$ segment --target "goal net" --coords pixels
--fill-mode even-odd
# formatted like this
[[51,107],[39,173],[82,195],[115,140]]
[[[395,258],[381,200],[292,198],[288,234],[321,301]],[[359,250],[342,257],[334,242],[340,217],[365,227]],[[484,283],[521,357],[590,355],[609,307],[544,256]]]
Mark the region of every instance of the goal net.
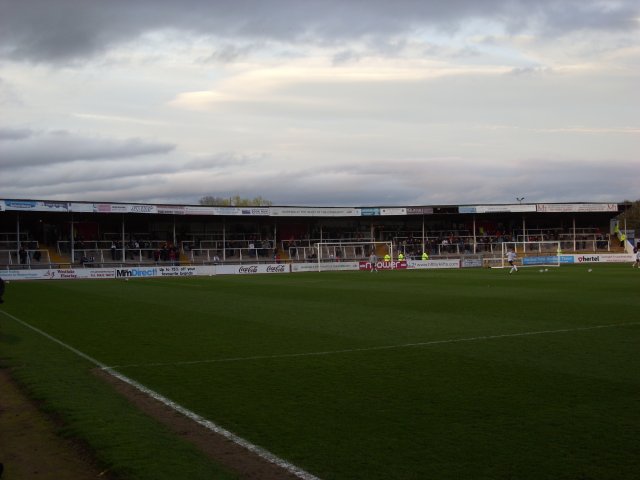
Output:
[[374,252],[381,262],[385,255],[389,255],[393,260],[394,251],[392,242],[360,241],[362,242],[320,242],[315,244],[318,267],[318,271],[331,269],[330,264],[338,262],[359,262],[364,260],[368,261]]
[[539,266],[556,267],[560,267],[560,261],[561,249],[559,241],[530,241],[526,242],[502,242],[500,265],[494,265],[500,268],[508,267],[508,256],[509,252],[514,252],[516,256],[515,262],[518,266],[527,267],[535,267]]

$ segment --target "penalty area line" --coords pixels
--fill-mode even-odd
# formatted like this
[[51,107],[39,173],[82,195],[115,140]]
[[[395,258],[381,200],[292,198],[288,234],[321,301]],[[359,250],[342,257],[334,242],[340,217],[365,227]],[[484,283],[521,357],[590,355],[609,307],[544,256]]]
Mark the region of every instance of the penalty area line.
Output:
[[53,336],[42,330],[10,314],[4,310],[0,310],[1,313],[23,326],[37,333],[47,339],[70,351],[121,381],[133,387],[142,393],[155,399],[175,411],[180,413],[200,425],[213,432],[222,436],[236,444],[243,447],[258,456],[303,480],[320,480],[319,478],[292,464],[265,449],[246,440],[203,417],[136,381],[116,371],[114,367],[110,367]]
[[199,360],[162,363],[130,364],[126,364],[103,367],[107,370],[121,368],[148,367],[162,367],[183,366],[200,364],[232,362],[259,360],[280,359],[302,357],[320,356],[389,350],[416,347],[423,347],[435,345],[459,343],[506,338],[531,336],[561,333],[567,333],[601,329],[640,325],[640,322],[629,322],[625,323],[609,324],[592,326],[536,331],[468,337],[391,345],[322,351],[293,353],[285,354],[261,355]]

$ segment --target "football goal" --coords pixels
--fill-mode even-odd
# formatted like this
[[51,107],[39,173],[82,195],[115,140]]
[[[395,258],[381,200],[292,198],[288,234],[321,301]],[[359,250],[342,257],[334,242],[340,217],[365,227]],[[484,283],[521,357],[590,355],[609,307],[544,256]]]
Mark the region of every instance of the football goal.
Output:
[[379,261],[382,261],[384,256],[388,253],[393,259],[394,251],[392,242],[363,241],[359,242],[345,241],[347,242],[320,242],[315,244],[318,267],[318,271],[332,269],[329,264],[340,262],[351,262],[368,261],[372,253],[375,253]]
[[554,267],[560,267],[560,261],[561,249],[559,241],[530,241],[526,242],[503,242],[501,245],[501,258],[499,264],[494,264],[493,267],[498,268],[508,267],[508,252],[514,252],[516,256],[515,262],[518,266],[527,267],[537,267],[541,266]]

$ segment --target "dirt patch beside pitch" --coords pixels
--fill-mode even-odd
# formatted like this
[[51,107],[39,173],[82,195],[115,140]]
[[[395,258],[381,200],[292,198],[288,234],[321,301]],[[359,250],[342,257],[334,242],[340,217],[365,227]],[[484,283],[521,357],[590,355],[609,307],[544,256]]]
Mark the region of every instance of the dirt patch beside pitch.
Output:
[[243,479],[270,480],[299,480],[299,477],[277,465],[272,463],[221,435],[201,425],[164,404],[100,369],[95,369],[94,373],[112,386],[138,408],[172,430],[178,436],[193,444],[214,461],[228,470],[237,474]]
[[[99,466],[92,452],[81,444],[61,437],[58,433],[60,425],[52,418],[38,409],[37,404],[24,393],[12,378],[8,369],[0,369],[0,461],[4,466],[3,480],[29,480],[36,478],[43,480],[85,480],[93,478],[103,480],[117,480],[116,476]],[[193,444],[215,462],[244,479],[277,480],[293,480],[299,477],[264,459],[243,447],[201,425],[103,371],[96,368],[95,373],[138,408],[172,430],[178,436]]]
[[0,369],[0,461],[4,466],[3,480],[31,480],[35,478],[42,480],[80,480],[93,479],[112,480],[116,478],[105,470],[100,468],[89,450],[78,443],[63,438],[57,434],[58,426],[55,421],[40,411],[34,402],[28,398],[11,377],[8,369]]

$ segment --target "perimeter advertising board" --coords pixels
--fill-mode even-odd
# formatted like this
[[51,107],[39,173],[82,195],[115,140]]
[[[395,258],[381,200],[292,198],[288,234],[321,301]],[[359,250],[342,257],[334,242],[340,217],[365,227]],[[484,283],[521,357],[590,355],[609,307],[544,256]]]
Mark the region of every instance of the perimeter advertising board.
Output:
[[[408,268],[407,261],[378,261],[375,265],[376,269],[381,270],[400,270]],[[370,261],[359,261],[359,270],[372,270],[373,267]]]
[[291,264],[291,272],[296,273],[307,272],[330,271],[354,271],[359,270],[359,262],[339,262],[323,263],[311,262],[309,263],[297,263]]
[[57,269],[11,270],[2,271],[1,276],[6,280],[62,280],[85,279],[105,279],[114,278],[115,274],[113,268],[68,268],[66,269],[60,268]]
[[440,260],[408,260],[408,269],[455,269],[460,268],[460,259],[442,259]]
[[243,275],[264,274],[272,274],[289,273],[290,269],[288,264],[250,264],[248,265],[219,265],[215,266],[215,274],[239,274]]

